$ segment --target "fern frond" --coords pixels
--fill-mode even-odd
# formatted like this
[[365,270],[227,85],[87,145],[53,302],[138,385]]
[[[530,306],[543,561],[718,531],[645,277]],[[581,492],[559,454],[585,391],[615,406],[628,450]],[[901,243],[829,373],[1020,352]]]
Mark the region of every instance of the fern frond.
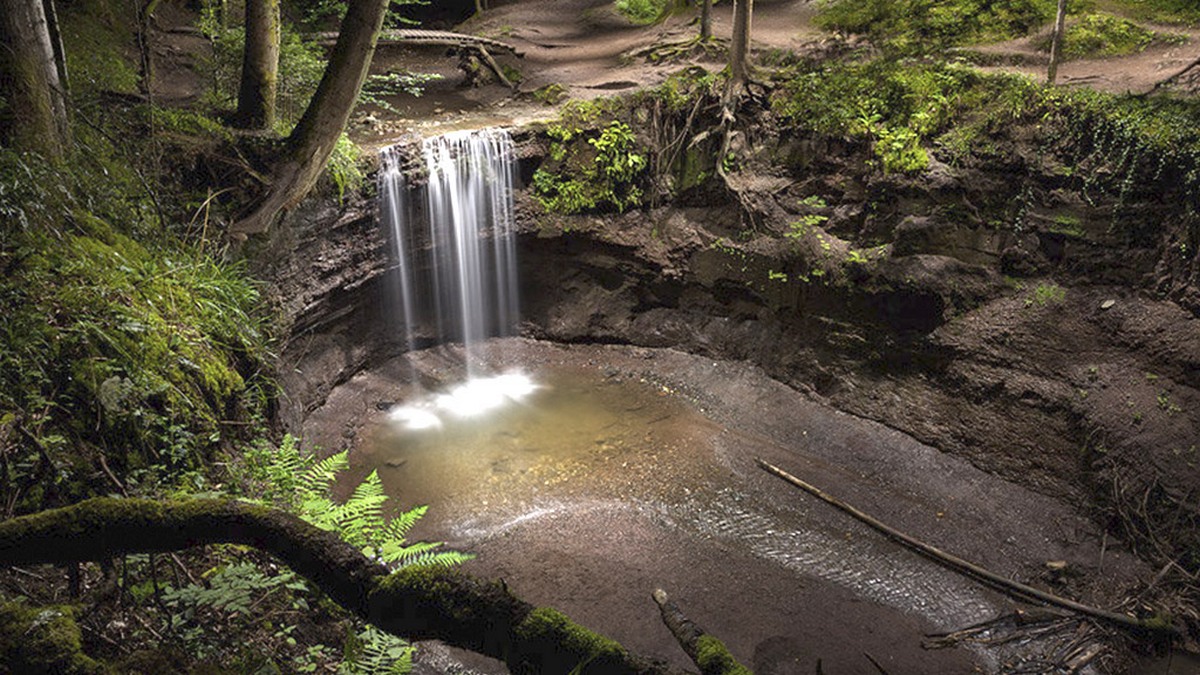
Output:
[[318,461],[311,465],[299,478],[297,488],[297,496],[300,500],[328,494],[338,472],[346,470],[349,466],[348,451],[342,451]]
[[456,551],[429,551],[405,557],[397,561],[398,567],[427,566],[452,567],[475,558],[474,554],[469,554]]
[[402,543],[407,536],[408,532],[420,518],[424,516],[428,509],[427,505],[420,505],[406,512],[398,514],[388,521],[381,531],[381,537],[390,540],[395,540]]

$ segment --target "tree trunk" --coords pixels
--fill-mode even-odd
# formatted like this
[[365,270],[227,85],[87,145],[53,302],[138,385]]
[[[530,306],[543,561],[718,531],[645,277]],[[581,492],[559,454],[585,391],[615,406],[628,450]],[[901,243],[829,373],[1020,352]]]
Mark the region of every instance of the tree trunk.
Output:
[[702,0],[700,22],[700,37],[701,41],[707,41],[711,39],[712,35],[712,0]]
[[43,6],[47,22],[47,31],[54,55],[55,67],[59,80],[59,94],[63,100],[63,106],[65,110],[69,89],[69,83],[65,52],[59,21],[54,0],[43,0]]
[[247,129],[269,129],[274,127],[281,32],[281,24],[279,0],[246,0],[245,13],[245,42],[237,112],[235,119],[235,126]]
[[1047,79],[1048,84],[1053,85],[1056,83],[1058,64],[1061,56],[1062,44],[1065,30],[1066,0],[1058,0],[1055,26],[1052,37]]
[[[463,573],[436,567],[408,567],[392,573],[331,532],[321,530],[286,512],[230,500],[200,499],[160,502],[142,499],[95,498],[66,508],[55,509],[0,522],[0,565],[97,560],[130,553],[163,552],[212,543],[231,543],[252,546],[273,554],[315,584],[335,602],[383,630],[411,640],[435,639],[505,661],[513,674],[581,672],[620,675],[674,675],[678,671],[628,652],[618,643],[577,624],[553,609],[536,608],[511,594],[503,584],[480,580]],[[722,646],[708,657],[730,665],[726,673],[745,673]]]
[[744,85],[748,78],[748,64],[753,0],[734,0],[734,21],[730,53],[730,89],[736,92]]
[[389,0],[352,0],[340,28],[338,38],[321,81],[302,118],[286,141],[285,147],[272,172],[272,183],[256,207],[249,215],[232,226],[230,232],[235,238],[266,231],[279,213],[299,202],[314,186],[346,125],[367,75]]
[[4,46],[0,49],[0,92],[8,103],[0,124],[6,142],[16,149],[37,152],[54,157],[61,156],[67,144],[68,130],[65,100],[43,2],[36,0],[0,0],[0,37]]

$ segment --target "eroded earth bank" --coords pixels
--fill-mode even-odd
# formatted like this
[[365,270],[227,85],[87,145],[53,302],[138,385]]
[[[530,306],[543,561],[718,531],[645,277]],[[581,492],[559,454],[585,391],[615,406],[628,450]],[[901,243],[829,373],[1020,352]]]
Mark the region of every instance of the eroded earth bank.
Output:
[[[388,405],[447,386],[461,376],[454,347],[429,347],[406,355],[388,307],[393,262],[370,195],[355,196],[343,208],[315,204],[295,214],[259,255],[293,324],[285,361],[284,424],[327,451],[351,448],[361,471],[376,467],[406,505],[431,504],[419,534],[479,555],[466,569],[499,578],[530,601],[553,605],[635,649],[683,664],[684,657],[658,622],[649,592],[660,585],[757,672],[870,672],[868,654],[891,673],[1000,671],[1010,664],[1043,658],[1069,662],[1103,645],[1091,664],[1117,670],[1134,659],[1117,634],[1067,621],[1032,642],[925,651],[921,636],[956,629],[1012,611],[1013,603],[924,561],[757,469],[755,457],[774,462],[921,539],[1008,575],[1093,604],[1197,625],[1184,588],[1196,548],[1200,412],[1200,289],[1197,285],[1196,234],[1177,175],[1119,164],[1097,144],[1045,142],[1042,129],[1015,124],[988,137],[985,150],[933,154],[928,169],[912,174],[881,171],[866,142],[796,131],[753,106],[733,145],[741,161],[724,180],[712,165],[713,147],[663,154],[666,123],[634,104],[624,111],[657,162],[648,188],[656,205],[627,212],[569,216],[549,213],[529,186],[517,195],[524,337],[489,344],[487,359],[498,369],[522,368],[543,385],[527,402],[519,429],[473,429],[480,451],[451,458],[385,436]],[[554,163],[544,128],[516,129],[523,184]]]

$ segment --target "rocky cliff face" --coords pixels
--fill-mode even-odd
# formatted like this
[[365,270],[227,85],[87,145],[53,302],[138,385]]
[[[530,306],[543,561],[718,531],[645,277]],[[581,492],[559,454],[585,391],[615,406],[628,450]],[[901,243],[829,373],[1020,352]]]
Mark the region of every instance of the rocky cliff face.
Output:
[[[726,185],[712,178],[694,180],[666,206],[618,215],[566,216],[547,214],[528,191],[518,196],[526,334],[552,340],[668,347],[761,366],[775,378],[850,413],[877,420],[987,469],[1043,491],[1101,505],[1149,542],[1196,531],[1200,514],[1200,294],[1195,251],[1188,251],[1189,217],[1162,176],[1135,177],[1118,188],[1065,170],[1059,153],[1030,150],[1017,132],[951,164],[946,156],[918,175],[887,175],[874,166],[868,147],[839,139],[800,137],[764,125],[745,130],[738,153],[749,159]],[[269,248],[266,265],[294,327],[283,357],[287,399],[282,418],[293,424],[338,382],[398,348],[379,309],[387,295],[387,247],[365,201],[341,209],[313,208],[291,219]],[[527,180],[545,152],[542,138],[530,131],[521,137],[522,173]],[[705,158],[684,158],[677,167],[700,164]]]

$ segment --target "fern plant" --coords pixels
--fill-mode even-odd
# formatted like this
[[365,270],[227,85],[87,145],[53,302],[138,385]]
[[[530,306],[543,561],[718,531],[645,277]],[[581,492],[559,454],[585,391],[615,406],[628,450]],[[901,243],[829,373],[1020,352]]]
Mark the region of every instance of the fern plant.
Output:
[[419,542],[410,544],[405,540],[409,531],[427,510],[427,506],[419,506],[388,519],[385,510],[388,500],[377,472],[373,471],[354,490],[346,501],[339,503],[332,498],[332,487],[339,473],[349,468],[347,452],[343,451],[319,460],[301,453],[296,439],[288,434],[276,450],[263,446],[247,455],[251,477],[259,481],[265,500],[292,511],[315,526],[338,533],[343,539],[362,550],[364,554],[393,567],[416,565],[453,566],[474,557],[460,552],[439,550],[441,542]]

